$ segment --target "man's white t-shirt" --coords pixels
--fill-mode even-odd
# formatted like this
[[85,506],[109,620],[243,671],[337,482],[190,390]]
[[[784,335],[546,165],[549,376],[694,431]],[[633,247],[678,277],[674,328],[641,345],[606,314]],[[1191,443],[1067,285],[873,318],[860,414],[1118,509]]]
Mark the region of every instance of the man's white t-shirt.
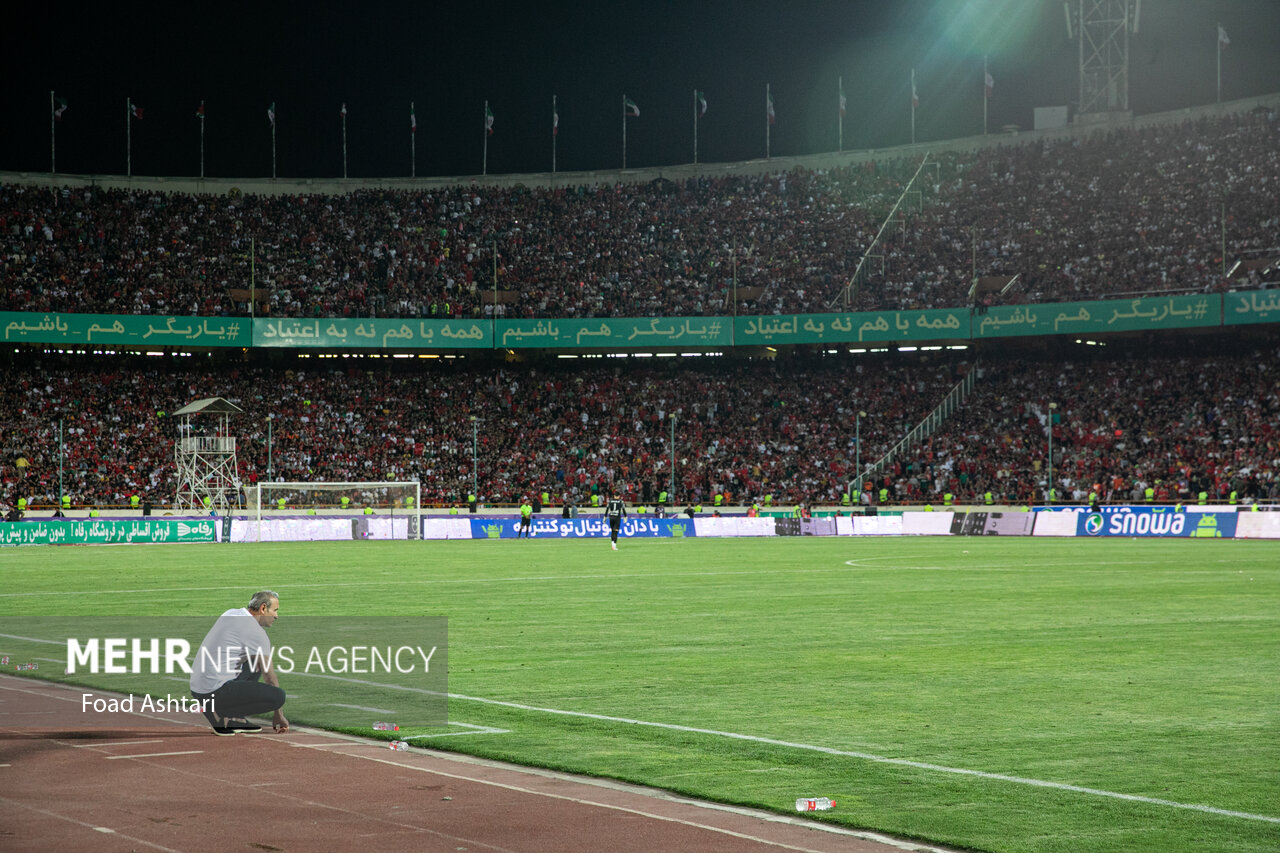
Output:
[[207,634],[196,653],[190,680],[190,689],[195,693],[211,693],[227,682],[237,677],[247,662],[252,664],[251,669],[264,669],[269,659],[271,645],[265,630],[246,608],[234,608],[222,614]]

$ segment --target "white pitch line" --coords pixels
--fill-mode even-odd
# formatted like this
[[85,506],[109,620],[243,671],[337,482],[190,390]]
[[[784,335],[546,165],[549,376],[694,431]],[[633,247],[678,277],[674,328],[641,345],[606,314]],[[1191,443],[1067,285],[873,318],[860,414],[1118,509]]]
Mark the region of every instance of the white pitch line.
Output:
[[337,703],[327,703],[332,707],[337,707],[346,708],[374,713],[392,715],[398,713],[397,711],[356,705]]
[[[1280,817],[1230,810],[1199,804],[1193,804],[1091,788],[1063,783],[947,766],[814,745],[786,741],[759,736],[673,724],[535,706],[506,701],[449,693],[448,698],[528,711],[691,733],[701,734],[808,751],[930,771],[967,776],[1148,804],[1209,813],[1224,816],[1280,824]],[[439,697],[439,692],[414,687],[380,683],[329,675],[294,673],[320,678],[349,682]]]
[[409,741],[421,739],[435,739],[445,737],[484,734],[503,734],[510,733],[510,730],[450,721],[449,725],[463,727],[470,730],[410,736],[400,738],[405,741]]
[[96,749],[110,746],[133,745],[164,742],[159,739],[144,740],[96,742],[89,744],[66,744],[74,748],[79,748]]
[[970,776],[987,779],[1181,809],[1197,811],[1223,816],[1280,824],[1280,817],[1263,815],[1109,791],[1062,783],[953,767],[814,745],[786,741],[758,736],[666,723],[638,720],[591,713],[539,707],[517,703],[450,693],[448,698],[512,708],[520,710],[591,719],[602,721],[707,735],[808,751],[936,772]]
[[138,754],[116,755],[106,756],[106,760],[129,759],[151,758],[182,755],[203,754],[204,750],[194,750],[192,751],[183,751],[167,752],[147,754]]
[[106,827],[102,827],[76,819],[72,817],[35,806],[6,798],[0,796],[0,804],[4,805],[9,816],[13,816],[17,809],[27,809],[38,814],[98,832],[111,834],[142,846],[168,853],[180,853],[175,850],[143,839],[128,835]]

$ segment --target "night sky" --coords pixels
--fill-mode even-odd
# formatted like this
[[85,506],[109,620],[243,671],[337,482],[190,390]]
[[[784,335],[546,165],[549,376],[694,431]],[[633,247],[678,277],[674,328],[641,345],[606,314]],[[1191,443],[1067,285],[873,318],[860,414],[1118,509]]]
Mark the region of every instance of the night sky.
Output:
[[[910,69],[917,74],[916,139],[926,141],[981,133],[984,53],[995,81],[988,126],[1032,125],[1032,107],[1071,104],[1078,96],[1078,45],[1067,38],[1062,0],[844,0],[649,2],[472,3],[232,2],[213,4],[98,4],[71,14],[66,3],[26,3],[7,9],[0,44],[0,171],[49,171],[51,89],[68,104],[56,131],[58,172],[124,174],[126,165],[126,102],[130,97],[144,112],[132,125],[132,169],[138,175],[194,176],[199,173],[199,102],[205,101],[205,171],[210,177],[258,177],[271,175],[270,103],[276,103],[279,177],[342,176],[341,104],[347,103],[348,174],[353,178],[408,176],[410,169],[409,104],[415,102],[417,175],[469,175],[481,172],[486,98],[496,120],[488,146],[488,173],[545,172],[552,167],[552,95],[559,105],[558,170],[617,169],[622,161],[622,98],[631,97],[641,114],[627,121],[628,167],[684,164],[693,160],[693,90],[703,90],[709,106],[697,129],[700,162],[756,159],[765,155],[765,86],[771,84],[776,113],[770,145],[773,156],[813,154],[837,149],[839,77],[846,93],[845,149],[885,147],[910,141]],[[1131,48],[1131,106],[1137,115],[1215,101],[1218,21],[1232,40],[1223,57],[1223,96],[1226,100],[1280,91],[1280,1],[1265,0],[1146,0]]]

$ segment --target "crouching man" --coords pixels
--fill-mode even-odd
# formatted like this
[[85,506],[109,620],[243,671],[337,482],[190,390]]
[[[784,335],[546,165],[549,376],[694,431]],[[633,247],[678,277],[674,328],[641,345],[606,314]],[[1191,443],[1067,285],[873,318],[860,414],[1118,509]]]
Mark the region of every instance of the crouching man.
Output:
[[282,733],[288,731],[288,722],[281,710],[286,698],[284,690],[280,688],[271,660],[271,644],[265,629],[271,626],[279,616],[279,596],[271,591],[261,591],[254,594],[247,607],[228,610],[220,616],[202,642],[192,667],[189,691],[199,702],[216,735],[227,736],[242,732],[258,732],[262,729],[245,718],[274,711],[273,730]]

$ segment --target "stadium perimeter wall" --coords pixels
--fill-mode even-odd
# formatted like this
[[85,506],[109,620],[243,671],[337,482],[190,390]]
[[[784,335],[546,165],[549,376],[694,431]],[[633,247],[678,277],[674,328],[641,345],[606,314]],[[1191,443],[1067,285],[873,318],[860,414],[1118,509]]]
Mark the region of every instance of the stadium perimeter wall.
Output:
[[[1116,505],[1093,511],[1086,507],[1040,508],[1036,511],[955,510],[936,512],[910,511],[861,516],[828,516],[819,518],[722,516],[675,517],[631,516],[622,523],[621,538],[704,538],[782,536],[979,536],[988,535],[1095,538],[1203,538],[1280,539],[1280,506],[1204,505],[1181,509],[1136,505]],[[0,525],[0,546],[55,544],[155,544],[274,541],[329,541],[409,539],[411,529],[420,529],[423,539],[487,540],[516,538],[521,528],[518,515],[423,516],[411,527],[409,516],[278,516],[257,521],[244,517],[59,518],[11,522]],[[532,522],[531,539],[601,539],[609,536],[609,525],[601,515],[572,518],[541,517]]]

